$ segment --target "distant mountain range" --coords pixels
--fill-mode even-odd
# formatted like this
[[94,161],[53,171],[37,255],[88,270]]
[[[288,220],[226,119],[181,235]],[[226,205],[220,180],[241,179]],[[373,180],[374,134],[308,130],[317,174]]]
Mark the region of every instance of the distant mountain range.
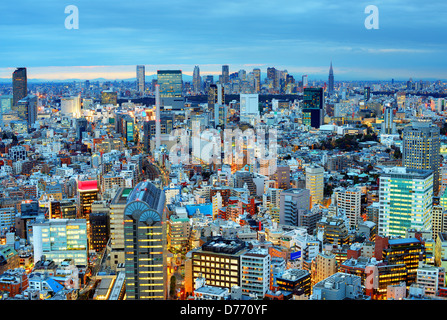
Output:
[[[109,81],[111,82],[116,81],[135,82],[137,78],[119,79],[107,79],[103,78],[87,79],[60,79],[62,80],[54,79],[39,79],[35,78],[37,79],[28,79],[28,83],[36,83],[53,82],[57,83],[70,82],[76,81],[77,82],[83,82],[87,80],[91,82],[97,82],[95,81],[104,82]],[[156,74],[148,76],[145,77],[146,81],[147,82],[151,82],[152,80],[158,78]],[[0,78],[0,83],[12,83],[12,78]],[[183,73],[182,77],[184,81],[192,81],[192,76],[187,75]]]

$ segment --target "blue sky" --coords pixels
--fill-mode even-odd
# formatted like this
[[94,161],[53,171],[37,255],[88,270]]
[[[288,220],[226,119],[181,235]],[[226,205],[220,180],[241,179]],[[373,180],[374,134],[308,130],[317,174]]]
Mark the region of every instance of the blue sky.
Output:
[[[444,20],[447,15],[447,0],[434,0],[429,2],[392,0],[381,1],[311,0],[164,0],[155,1],[149,0],[88,0],[17,0],[0,2],[0,78],[9,78],[15,67],[27,66],[29,78],[61,79],[66,78],[131,78],[135,76],[135,64],[145,64],[147,75],[164,68],[182,69],[185,74],[191,74],[195,65],[200,65],[201,74],[219,74],[222,64],[229,64],[231,73],[242,68],[249,71],[259,66],[264,73],[270,65],[297,75],[308,74],[310,79],[327,79],[329,65],[332,59],[336,80],[417,79],[447,79],[447,25]],[[366,5],[375,5],[379,11],[379,30],[367,30],[363,24],[368,15],[364,12]],[[66,30],[64,23],[67,16],[64,11],[69,4],[79,8],[79,30]]]

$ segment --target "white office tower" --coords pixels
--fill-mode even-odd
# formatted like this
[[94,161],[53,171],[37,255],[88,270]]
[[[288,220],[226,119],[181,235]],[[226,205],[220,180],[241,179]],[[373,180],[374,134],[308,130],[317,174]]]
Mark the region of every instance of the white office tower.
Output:
[[344,188],[340,187],[333,190],[332,203],[335,204],[338,213],[345,215],[349,222],[349,228],[356,228],[359,222],[361,222],[361,189],[357,187],[352,187]]
[[61,98],[61,114],[75,118],[79,117],[81,113],[81,98],[78,94],[78,96],[74,96],[64,97]]
[[240,114],[241,120],[243,119],[247,119],[254,116],[254,117],[259,116],[259,95],[257,94],[240,94]]
[[269,288],[270,276],[270,270],[271,258],[267,250],[258,248],[259,249],[253,249],[241,255],[241,287],[243,292],[248,295],[252,294],[262,299]]
[[379,210],[378,233],[381,237],[398,236],[405,237],[407,229],[415,229],[421,231],[430,231],[432,227],[432,222],[431,217],[433,202],[433,171],[429,170],[411,169],[403,167],[394,167],[392,168],[386,168],[384,173],[380,177],[379,202],[380,206]]
[[306,189],[310,190],[311,202],[311,207],[319,203],[323,203],[324,189],[324,168],[316,165],[312,165],[305,168],[306,175],[306,179],[305,181],[306,185]]

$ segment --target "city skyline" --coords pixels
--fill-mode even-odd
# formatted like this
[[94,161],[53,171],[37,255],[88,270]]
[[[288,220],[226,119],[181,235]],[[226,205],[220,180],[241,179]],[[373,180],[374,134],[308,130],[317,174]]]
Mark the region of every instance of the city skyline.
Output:
[[367,30],[364,25],[366,17],[365,4],[344,1],[335,3],[326,1],[295,3],[291,1],[254,3],[248,0],[241,2],[230,1],[209,3],[201,1],[190,3],[172,1],[167,4],[139,2],[125,3],[114,1],[108,3],[79,1],[73,3],[79,10],[79,30],[67,30],[63,24],[68,14],[64,13],[65,5],[50,1],[43,3],[22,2],[1,4],[0,9],[8,13],[0,25],[0,40],[5,48],[1,54],[0,78],[7,78],[14,67],[26,66],[30,71],[30,79],[50,79],[71,78],[88,79],[100,78],[113,79],[127,79],[134,71],[135,65],[144,64],[156,69],[147,68],[149,73],[156,71],[157,66],[170,65],[192,74],[195,65],[199,65],[203,74],[219,74],[222,65],[229,65],[232,72],[242,69],[276,67],[297,75],[308,74],[311,79],[326,79],[331,60],[333,64],[336,80],[366,80],[445,79],[447,64],[444,59],[447,47],[438,40],[445,30],[442,18],[447,9],[446,4],[440,1],[422,5],[413,1],[375,2],[379,12],[379,29]]

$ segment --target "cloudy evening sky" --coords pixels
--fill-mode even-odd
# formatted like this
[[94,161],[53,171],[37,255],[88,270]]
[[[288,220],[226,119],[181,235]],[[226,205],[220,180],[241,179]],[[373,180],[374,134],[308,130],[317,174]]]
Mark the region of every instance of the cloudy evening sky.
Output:
[[[0,2],[0,78],[9,78],[16,67],[28,67],[28,78],[63,79],[92,79],[96,78],[123,79],[135,77],[135,64],[145,64],[147,76],[159,69],[182,69],[185,74],[191,74],[195,65],[200,65],[201,74],[219,74],[222,64],[229,64],[231,73],[243,69],[250,71],[257,66],[265,73],[267,67],[272,66],[298,76],[308,74],[310,79],[327,79],[329,64],[333,62],[336,80],[416,79],[447,79],[447,0],[421,1],[388,0],[384,1],[310,0],[136,0],[68,0],[17,0]],[[379,30],[367,30],[363,24],[368,15],[364,12],[367,5],[376,5],[379,11]],[[64,25],[67,15],[64,11],[69,4],[79,8],[79,30],[67,30]]]

